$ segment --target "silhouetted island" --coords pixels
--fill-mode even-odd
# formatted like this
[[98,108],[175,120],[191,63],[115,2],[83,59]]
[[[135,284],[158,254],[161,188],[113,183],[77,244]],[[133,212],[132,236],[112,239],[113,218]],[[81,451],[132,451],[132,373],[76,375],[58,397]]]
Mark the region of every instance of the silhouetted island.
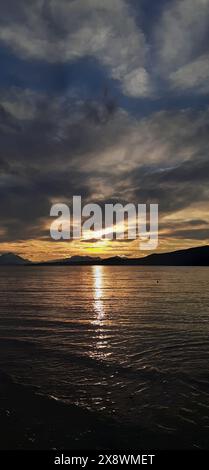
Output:
[[139,258],[115,257],[105,258],[86,256],[73,256],[69,258],[34,263],[23,258],[13,253],[5,253],[0,256],[0,266],[61,266],[92,265],[104,265],[113,266],[117,265],[138,266],[209,266],[209,246],[204,246],[200,247],[196,247],[167,253],[158,253]]

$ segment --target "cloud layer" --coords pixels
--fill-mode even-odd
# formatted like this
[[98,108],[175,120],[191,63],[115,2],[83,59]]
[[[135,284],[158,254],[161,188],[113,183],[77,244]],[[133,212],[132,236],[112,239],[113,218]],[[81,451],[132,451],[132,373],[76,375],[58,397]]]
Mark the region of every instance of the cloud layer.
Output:
[[[38,240],[48,244],[49,205],[58,201],[70,201],[73,195],[80,194],[84,201],[98,201],[102,204],[109,201],[134,202],[158,202],[160,206],[160,219],[163,244],[161,249],[182,243],[207,242],[209,169],[208,159],[209,145],[209,48],[208,44],[209,0],[163,0],[150,2],[117,0],[38,0],[28,1],[0,0],[1,11],[0,28],[0,54],[2,58],[2,76],[0,80],[0,135],[1,141],[0,164],[1,173],[0,180],[1,214],[0,240],[4,249],[14,243],[26,244]],[[114,250],[125,250],[135,255],[135,248],[114,245]],[[50,90],[47,89],[50,74],[54,74],[51,78]]]

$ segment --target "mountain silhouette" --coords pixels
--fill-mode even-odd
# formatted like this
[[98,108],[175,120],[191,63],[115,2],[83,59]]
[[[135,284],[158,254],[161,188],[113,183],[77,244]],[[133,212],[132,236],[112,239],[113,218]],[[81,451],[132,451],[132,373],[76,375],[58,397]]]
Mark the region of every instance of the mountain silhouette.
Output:
[[178,266],[209,266],[209,246],[204,246],[202,247],[198,247],[166,253],[156,254],[152,254],[140,260],[139,259],[139,264],[145,265]]
[[74,256],[64,259],[33,263],[13,253],[5,253],[0,256],[0,265],[31,265],[38,266],[43,265],[47,266],[84,265],[113,265],[144,266],[209,266],[209,245],[201,247],[197,247],[166,253],[151,254],[145,257],[137,258],[130,258],[115,256],[116,257],[105,258],[86,256]]
[[115,265],[144,266],[148,265],[153,266],[209,266],[209,246],[204,246],[202,247],[198,247],[166,253],[151,254],[145,257],[139,258],[131,258],[121,257],[117,256],[108,258],[104,258],[85,256],[74,256],[70,258],[59,260],[35,264],[42,265],[108,265]]
[[13,253],[5,253],[1,255],[0,256],[0,265],[5,265],[3,266],[10,265],[25,265],[30,264],[30,261],[26,260],[18,255],[17,255]]

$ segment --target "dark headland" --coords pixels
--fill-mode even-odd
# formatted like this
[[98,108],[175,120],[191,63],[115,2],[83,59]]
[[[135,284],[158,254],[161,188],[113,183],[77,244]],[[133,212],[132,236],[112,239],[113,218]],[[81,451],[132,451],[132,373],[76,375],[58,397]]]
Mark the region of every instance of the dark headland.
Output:
[[69,258],[50,261],[46,261],[37,263],[33,263],[13,253],[5,253],[0,256],[0,266],[50,266],[63,266],[90,265],[127,266],[209,266],[209,246],[196,247],[167,253],[161,253],[151,254],[145,257],[138,258],[116,257],[103,258],[87,256],[73,256]]

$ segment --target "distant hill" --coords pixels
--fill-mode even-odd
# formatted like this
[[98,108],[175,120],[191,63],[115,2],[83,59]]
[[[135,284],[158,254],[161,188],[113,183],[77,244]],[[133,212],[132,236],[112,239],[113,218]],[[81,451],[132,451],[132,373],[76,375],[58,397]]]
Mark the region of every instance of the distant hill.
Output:
[[59,260],[37,263],[33,263],[20,257],[20,256],[10,253],[4,254],[0,256],[0,265],[31,265],[38,266],[42,265],[49,266],[62,266],[91,265],[117,265],[121,266],[125,265],[132,266],[209,266],[209,246],[202,246],[204,247],[199,247],[176,251],[168,253],[164,253],[152,254],[142,258],[138,258],[112,257],[104,259],[98,257],[84,256],[73,256],[69,258]]
[[0,256],[0,265],[6,266],[11,265],[25,265],[30,264],[30,262],[19,256],[13,253],[5,253],[1,255]]
[[99,262],[101,261],[101,259],[100,257],[82,256],[73,256],[64,261],[64,263],[69,264],[86,264],[90,263]]
[[114,264],[115,265],[139,265],[144,266],[148,265],[153,266],[209,266],[209,246],[202,246],[204,247],[199,247],[176,251],[168,253],[164,253],[152,254],[142,258],[131,258],[133,259],[115,257],[115,258],[103,260],[103,264],[108,265]]
[[199,247],[176,251],[168,253],[156,254],[152,254],[140,260],[139,259],[139,264],[145,265],[178,266],[209,266],[209,246],[202,246],[204,247]]
[[144,266],[148,265],[153,266],[209,266],[209,246],[202,246],[204,247],[199,247],[176,251],[168,253],[164,253],[152,254],[142,258],[129,258],[121,257],[117,256],[103,259],[98,257],[82,256],[73,256],[70,258],[59,260],[40,263],[35,264],[42,265],[110,265],[115,265]]
[[81,256],[77,255],[78,256],[73,256],[69,258],[60,259],[34,263],[34,265],[52,265],[56,266],[57,265],[61,266],[66,265],[90,265],[99,264],[103,262],[102,258],[98,257],[85,256]]

